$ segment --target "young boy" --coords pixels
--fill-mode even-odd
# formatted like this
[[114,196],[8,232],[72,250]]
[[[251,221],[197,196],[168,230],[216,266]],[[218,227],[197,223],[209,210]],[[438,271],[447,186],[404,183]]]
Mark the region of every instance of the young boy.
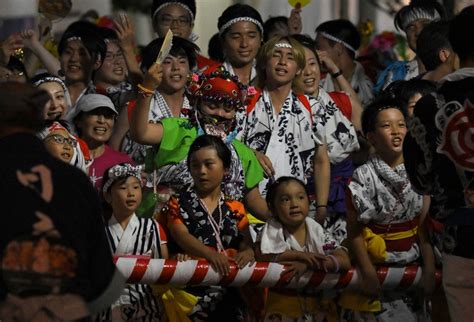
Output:
[[[406,112],[398,101],[382,97],[367,107],[362,116],[362,127],[365,135],[376,151],[368,162],[355,170],[352,181],[349,186],[350,198],[347,214],[348,239],[361,273],[360,295],[345,291],[341,296],[340,303],[343,309],[342,319],[352,321],[362,318],[377,321],[384,321],[394,313],[409,320],[417,320],[417,314],[423,308],[412,293],[392,291],[379,294],[380,286],[373,263],[382,263],[390,265],[405,265],[423,260],[423,271],[422,286],[426,293],[432,292],[434,283],[434,261],[432,248],[427,239],[423,224],[423,220],[429,208],[429,200],[413,190],[405,169],[403,154],[403,143],[407,130],[405,121]],[[372,298],[365,298],[364,294]]]

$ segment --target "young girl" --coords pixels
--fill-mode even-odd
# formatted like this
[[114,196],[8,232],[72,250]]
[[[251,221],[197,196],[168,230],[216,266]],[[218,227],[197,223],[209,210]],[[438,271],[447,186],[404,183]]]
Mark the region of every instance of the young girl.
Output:
[[361,282],[359,293],[345,292],[341,295],[340,303],[343,308],[342,316],[343,320],[384,321],[393,320],[393,313],[397,316],[398,320],[415,321],[422,307],[412,293],[392,291],[380,293],[380,286],[373,263],[380,263],[403,266],[419,261],[423,256],[423,271],[422,286],[427,294],[432,292],[434,287],[434,262],[433,253],[422,224],[429,206],[429,200],[413,190],[405,169],[402,148],[407,129],[405,122],[406,112],[398,101],[383,97],[367,107],[363,113],[362,122],[363,131],[374,148],[375,153],[366,164],[356,169],[349,187],[350,193],[347,220],[349,241],[360,270]]
[[[309,200],[305,185],[302,181],[293,177],[280,177],[270,186],[266,198],[273,217],[267,221],[259,237],[256,253],[257,260],[281,262],[290,265],[286,271],[291,276],[298,277],[308,271],[320,269],[330,272],[337,272],[350,268],[350,262],[346,250],[339,246],[335,240],[324,232],[323,228],[314,220],[308,217],[309,209]],[[311,316],[318,319],[323,317],[325,313],[318,309],[316,296],[307,297],[298,292],[272,290],[269,294],[264,321],[295,321]]]
[[[223,193],[222,183],[224,176],[228,173],[231,160],[231,152],[218,136],[204,135],[197,138],[192,144],[189,151],[187,162],[194,184],[181,190],[176,197],[172,197],[162,211],[162,215],[166,215],[171,235],[181,249],[190,256],[206,259],[214,269],[224,276],[230,272],[230,260],[234,260],[240,269],[254,262],[254,253],[252,249],[248,227],[248,221],[244,207],[241,203],[227,198]],[[214,286],[210,287],[195,287],[187,290],[199,297],[198,302],[189,315],[191,320],[228,321],[237,321],[242,314],[240,305],[235,305],[243,301],[235,289]]]
[[[168,258],[168,252],[166,244],[166,236],[160,226],[154,219],[144,218],[139,218],[135,215],[135,211],[142,199],[141,180],[141,167],[123,163],[110,168],[105,172],[103,188],[104,199],[111,205],[113,212],[106,225],[106,232],[111,250],[114,256],[121,256],[145,258]],[[102,314],[101,320],[124,321],[138,320],[159,321],[162,311],[157,300],[153,295],[151,286],[142,284],[128,285],[123,291],[118,300],[114,303],[109,311]]]

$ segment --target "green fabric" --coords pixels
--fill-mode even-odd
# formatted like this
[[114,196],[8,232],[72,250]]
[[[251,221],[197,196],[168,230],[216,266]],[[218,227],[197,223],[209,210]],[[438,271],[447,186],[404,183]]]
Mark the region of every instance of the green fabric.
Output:
[[[187,119],[179,118],[167,118],[160,120],[163,127],[163,136],[158,151],[154,157],[155,165],[158,169],[165,165],[172,164],[176,164],[187,158],[187,155],[191,145],[197,136],[197,129],[194,127],[190,127],[190,123]],[[263,179],[263,170],[253,151],[237,139],[232,142],[241,161],[245,178],[245,185],[248,190],[254,187]]]

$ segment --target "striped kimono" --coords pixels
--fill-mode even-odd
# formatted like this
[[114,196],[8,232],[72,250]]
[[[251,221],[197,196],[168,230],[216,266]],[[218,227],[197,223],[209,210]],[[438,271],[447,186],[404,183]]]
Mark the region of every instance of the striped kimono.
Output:
[[[160,226],[154,219],[148,218],[140,218],[133,214],[125,230],[121,226],[114,216],[111,217],[106,226],[106,233],[112,254],[115,256],[145,258],[161,258],[160,245],[167,243],[165,234]],[[157,299],[153,296],[151,286],[142,284],[127,284],[125,288],[118,299],[107,312],[102,313],[98,320],[102,321],[160,321],[162,310]]]

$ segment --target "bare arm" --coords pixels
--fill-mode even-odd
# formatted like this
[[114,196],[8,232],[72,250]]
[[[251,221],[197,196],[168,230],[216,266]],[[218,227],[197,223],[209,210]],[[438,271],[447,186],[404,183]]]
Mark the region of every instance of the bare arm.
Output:
[[421,282],[421,286],[424,292],[425,296],[430,297],[433,293],[435,289],[435,259],[433,249],[429,237],[428,233],[426,216],[428,215],[429,206],[430,202],[430,196],[425,195],[423,198],[423,206],[422,211],[420,215],[420,220],[418,234],[420,248],[421,254],[423,261],[423,273]]
[[175,224],[170,227],[170,232],[172,236],[178,244],[187,254],[198,257],[204,258],[210,262],[212,267],[223,275],[227,275],[230,270],[230,266],[228,258],[224,255],[219,253],[212,249],[206,246],[194,236],[190,234],[187,228],[184,224]]
[[[352,107],[352,113],[351,120],[356,130],[361,130],[361,126],[362,104],[357,93],[353,89],[351,85],[342,73],[336,77],[333,77],[335,89],[347,93],[350,99]],[[325,51],[317,51],[318,56],[322,64],[324,64],[328,70],[330,74],[334,74],[340,71],[339,67],[338,67]]]
[[121,150],[122,143],[126,135],[130,128],[128,117],[128,110],[127,106],[122,107],[122,108],[114,126],[112,135],[109,141],[109,144],[114,150],[119,151]]
[[314,160],[314,172],[315,188],[317,199],[317,205],[321,206],[316,209],[316,220],[321,224],[323,223],[327,214],[327,207],[329,194],[330,184],[330,162],[327,150],[327,146],[328,145],[324,144],[317,147]]
[[133,26],[127,15],[123,13],[121,13],[118,19],[114,20],[115,29],[119,40],[119,43],[124,55],[125,61],[127,65],[130,80],[133,86],[135,87],[143,81],[143,75],[139,67],[135,54],[136,45],[135,44],[135,34]]
[[48,71],[50,73],[54,75],[59,76],[59,70],[61,69],[59,60],[44,47],[41,43],[35,31],[31,29],[21,31],[21,36],[23,40],[24,46],[29,49],[32,53],[38,57]]
[[360,288],[362,293],[372,296],[376,296],[380,291],[380,284],[378,280],[375,268],[370,259],[366,249],[365,242],[362,235],[362,231],[364,226],[359,223],[357,219],[357,215],[352,205],[349,205],[347,211],[347,230],[351,253],[354,256],[361,273],[361,283]]
[[247,192],[244,197],[245,208],[249,210],[250,213],[260,220],[265,221],[268,219],[270,213],[266,202],[261,195],[258,189],[258,187],[254,187]]
[[[163,126],[159,123],[149,123],[148,117],[152,96],[138,95],[137,104],[133,112],[132,119],[130,123],[130,133],[132,139],[141,144],[152,145],[156,145],[160,144],[163,134]],[[150,90],[154,90],[161,84],[162,76],[162,70],[161,65],[155,63],[150,68],[145,76],[143,86]]]

